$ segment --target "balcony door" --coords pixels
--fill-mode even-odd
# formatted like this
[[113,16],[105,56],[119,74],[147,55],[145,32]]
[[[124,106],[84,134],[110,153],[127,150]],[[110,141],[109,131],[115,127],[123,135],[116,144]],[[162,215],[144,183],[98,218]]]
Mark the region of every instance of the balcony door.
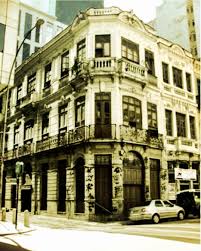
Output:
[[96,93],[95,98],[95,137],[98,138],[110,138],[111,136],[111,94],[109,93],[99,92],[101,93]]

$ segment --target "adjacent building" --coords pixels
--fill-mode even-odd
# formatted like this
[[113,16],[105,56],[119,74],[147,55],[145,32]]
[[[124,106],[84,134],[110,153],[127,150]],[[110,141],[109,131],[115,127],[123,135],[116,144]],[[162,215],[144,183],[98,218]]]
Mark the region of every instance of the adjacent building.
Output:
[[153,25],[159,35],[163,37],[180,45],[191,52],[194,57],[200,58],[200,0],[164,0],[162,4],[156,8],[156,19],[149,24]]
[[[152,28],[130,13],[114,7],[102,9],[89,8],[86,12],[78,14],[73,23],[28,58],[16,69],[15,83],[10,93],[6,145],[4,191],[5,205],[8,209],[15,207],[15,199],[16,185],[8,181],[15,177],[15,166],[17,161],[24,162],[24,171],[20,179],[19,211],[27,210],[41,214],[64,214],[70,218],[98,219],[107,218],[119,219],[126,216],[130,207],[140,204],[147,200],[158,198],[175,200],[176,192],[183,189],[200,187],[199,179],[200,149],[199,114],[198,109],[196,80],[199,63],[193,58],[192,54],[176,44],[157,36]],[[179,178],[178,171],[182,174]]]

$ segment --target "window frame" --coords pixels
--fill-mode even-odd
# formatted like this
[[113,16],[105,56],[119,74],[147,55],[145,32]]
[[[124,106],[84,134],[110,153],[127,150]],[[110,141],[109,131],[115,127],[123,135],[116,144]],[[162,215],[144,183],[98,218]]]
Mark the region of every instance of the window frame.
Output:
[[183,87],[183,81],[182,74],[182,70],[179,69],[173,66],[172,68],[173,80],[173,84],[177,87],[182,89]]
[[83,61],[86,57],[86,38],[85,38],[81,40],[77,43],[77,54],[76,52],[77,57],[77,61],[79,62]]
[[[134,127],[138,129],[141,129],[142,127],[142,104],[140,100],[134,97],[124,95],[123,97],[122,95],[122,99],[123,119],[123,123],[132,127]],[[126,116],[124,107],[126,107],[127,105],[127,118],[124,116]],[[137,113],[137,110],[139,110],[139,113]],[[132,118],[133,116],[133,120]],[[140,121],[137,121],[138,120]]]
[[[111,35],[109,34],[102,34],[100,35],[95,35],[95,58],[104,57],[111,57]],[[109,44],[107,49],[105,48],[106,43],[107,44]],[[110,53],[106,54],[106,52],[108,48],[108,52]],[[98,43],[100,47],[98,49]],[[97,55],[100,53],[102,55]],[[108,38],[108,42],[107,40]]]
[[189,118],[190,132],[191,139],[196,139],[196,122],[195,117],[190,115]]
[[48,138],[49,134],[49,112],[42,114],[42,138],[44,139]]
[[152,51],[145,49],[145,62],[147,69],[147,73],[151,75],[155,76],[155,64],[154,53]]
[[186,137],[187,133],[186,122],[186,115],[181,113],[176,112],[176,121],[177,133],[177,137]]
[[168,63],[162,62],[162,70],[163,78],[163,82],[168,83],[169,83],[169,65],[167,64]]
[[186,72],[185,76],[186,74],[186,87],[188,92],[192,92],[192,77],[190,73]]
[[44,79],[44,89],[45,89],[49,88],[51,84],[52,72],[51,73],[52,69],[52,64],[51,62],[47,64],[46,64],[45,68]]
[[[67,129],[67,125],[68,111],[68,104],[64,104],[66,105],[59,106],[59,130],[62,130]],[[63,125],[62,127],[61,125],[61,119],[63,119],[64,123],[62,123]]]
[[33,119],[26,121],[24,125],[24,140],[25,142],[30,141],[34,140],[33,139],[33,135],[34,121]]
[[27,81],[27,94],[31,94],[35,91],[36,83],[36,72],[34,72],[34,73],[28,76]]
[[[140,62],[139,48],[139,44],[133,42],[123,37],[121,37],[121,52],[122,58],[124,58],[128,60],[137,64],[141,63]],[[128,57],[130,56],[127,55],[131,55],[132,57],[132,59]],[[129,49],[132,52],[130,53],[129,54]],[[124,49],[125,46],[125,51]],[[125,52],[125,56],[124,54]]]
[[61,77],[68,76],[69,76],[69,58],[70,60],[69,54],[69,50],[65,52],[61,55]]
[[[148,129],[152,129],[154,130],[158,129],[157,111],[157,105],[153,103],[147,102],[147,117],[148,125]],[[156,125],[154,127],[154,120],[155,122]],[[152,123],[149,123],[149,122],[150,118],[151,120],[150,122]],[[155,118],[153,118],[153,117],[154,114],[154,117],[157,117]],[[148,116],[150,115],[150,117]],[[149,113],[150,111],[150,114]]]
[[172,125],[173,127],[172,115],[172,111],[167,109],[165,109],[165,113],[166,125],[166,135],[168,136],[172,136],[173,134],[173,129]]
[[82,96],[78,98],[75,101],[75,127],[77,127],[85,125],[85,96]]

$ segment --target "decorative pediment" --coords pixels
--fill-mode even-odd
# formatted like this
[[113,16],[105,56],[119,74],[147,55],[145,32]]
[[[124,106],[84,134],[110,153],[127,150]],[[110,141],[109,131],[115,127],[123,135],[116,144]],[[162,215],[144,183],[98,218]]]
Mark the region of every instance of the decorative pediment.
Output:
[[174,53],[178,55],[185,56],[184,49],[180,46],[176,44],[172,44],[171,47]]
[[137,16],[125,11],[121,12],[119,15],[119,19],[124,22],[128,23],[128,24],[133,26],[134,28],[144,31],[145,29],[143,22],[137,17]]

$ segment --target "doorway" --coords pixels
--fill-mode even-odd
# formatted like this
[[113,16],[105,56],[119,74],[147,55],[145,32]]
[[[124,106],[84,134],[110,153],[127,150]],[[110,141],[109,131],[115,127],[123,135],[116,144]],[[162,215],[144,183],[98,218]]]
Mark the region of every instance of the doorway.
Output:
[[66,210],[66,171],[67,161],[65,160],[60,160],[62,161],[58,161],[58,209],[57,207],[58,212],[65,212]]
[[111,155],[96,155],[95,158],[95,197],[96,201],[95,208],[95,213],[98,214],[110,214],[112,209],[112,170],[111,159]]
[[160,199],[160,160],[156,159],[150,159],[150,189],[151,199]]
[[129,152],[127,157],[123,162],[124,173],[123,176],[123,183],[124,203],[124,212],[125,216],[127,216],[129,208],[140,205],[141,203],[145,201],[144,180],[145,175],[144,168],[144,164],[141,155],[135,152]]
[[75,168],[76,184],[76,203],[75,212],[78,213],[84,213],[85,209],[84,208],[85,188],[85,176],[84,163],[85,165],[84,159],[80,157],[81,158],[78,158],[75,164]]

